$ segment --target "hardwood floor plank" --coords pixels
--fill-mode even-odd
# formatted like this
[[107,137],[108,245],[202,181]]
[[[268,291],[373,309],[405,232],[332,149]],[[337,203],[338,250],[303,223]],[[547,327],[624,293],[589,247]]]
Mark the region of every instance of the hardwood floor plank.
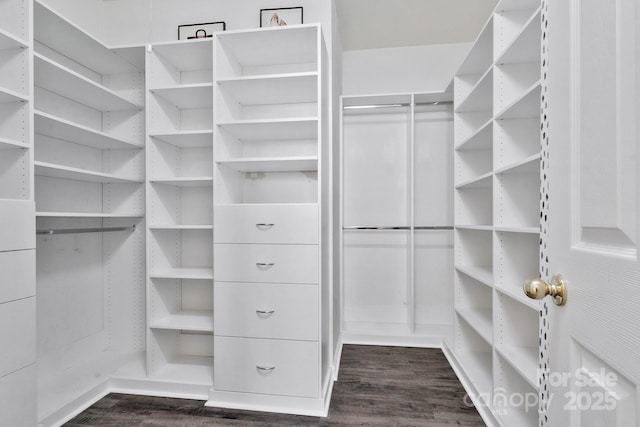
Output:
[[141,426],[145,427],[253,426],[269,427],[294,426],[411,426],[434,427],[460,426],[475,427],[485,425],[476,410],[464,404],[465,391],[441,351],[436,349],[346,345],[343,350],[339,378],[335,384],[328,418],[321,418],[247,411],[240,411],[205,407],[202,401],[119,394],[110,394],[64,425],[70,427],[108,426],[119,427]]

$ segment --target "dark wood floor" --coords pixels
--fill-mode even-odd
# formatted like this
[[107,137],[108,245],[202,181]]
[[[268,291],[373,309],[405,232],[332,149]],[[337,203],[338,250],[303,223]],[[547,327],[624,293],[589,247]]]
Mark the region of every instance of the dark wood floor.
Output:
[[139,426],[298,426],[485,426],[476,410],[464,404],[465,391],[440,350],[396,347],[383,347],[346,345],[343,350],[339,379],[335,384],[328,418],[320,418],[246,411],[229,410],[204,407],[202,401],[113,394],[108,395],[67,423],[66,427],[107,426],[120,427]]

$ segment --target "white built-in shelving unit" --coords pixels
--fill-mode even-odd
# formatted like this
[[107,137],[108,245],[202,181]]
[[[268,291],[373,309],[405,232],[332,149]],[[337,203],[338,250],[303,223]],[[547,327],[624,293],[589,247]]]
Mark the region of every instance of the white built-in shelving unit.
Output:
[[[538,392],[538,302],[526,298],[522,291],[522,282],[538,275],[540,214],[539,207],[540,171],[541,12],[539,0],[501,0],[455,76],[455,331],[454,356],[480,411],[505,426],[534,426],[538,424],[538,409],[509,405],[508,396]],[[508,399],[496,398],[496,392]]]
[[3,343],[0,353],[0,425],[32,425],[36,424],[36,332],[35,226],[33,179],[33,132],[32,45],[31,2],[27,0],[8,0],[0,2],[0,272],[0,339]]
[[328,209],[323,200],[328,193],[328,161],[323,161],[323,152],[329,149],[325,100],[328,87],[325,82],[326,50],[318,24],[217,33],[214,38],[214,207],[214,384],[208,405],[236,407],[258,407],[275,412],[285,406],[292,412],[318,415],[326,412],[327,394],[331,387],[329,367],[333,357],[329,350],[327,264]]
[[38,235],[37,242],[38,302],[37,306],[38,382],[38,420],[46,425],[58,423],[66,414],[65,407],[80,398],[99,392],[95,388],[104,384],[117,369],[144,352],[144,189],[145,175],[144,66],[140,66],[144,48],[135,46],[111,49],[40,1],[33,3],[34,36],[33,49],[33,107],[35,198]]
[[[204,39],[152,44],[147,54],[147,227],[147,350],[146,369],[149,379],[170,385],[166,389],[182,397],[187,389],[193,397],[206,398],[213,383],[213,134],[212,126],[213,116],[213,46],[210,38]],[[171,387],[172,383],[181,385]]]
[[342,96],[341,187],[341,239],[337,244],[340,251],[343,293],[343,338],[345,343],[410,345],[439,348],[443,339],[452,336],[453,280],[453,207],[451,195],[453,184],[453,124],[452,91],[445,92]]

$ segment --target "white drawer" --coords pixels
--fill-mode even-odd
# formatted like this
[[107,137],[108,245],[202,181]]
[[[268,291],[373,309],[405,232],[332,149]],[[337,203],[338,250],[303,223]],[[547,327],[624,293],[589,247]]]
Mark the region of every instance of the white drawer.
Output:
[[0,304],[0,343],[2,343],[2,349],[0,352],[0,377],[34,363],[36,358],[36,305],[35,296],[21,300]]
[[2,272],[0,278],[0,304],[9,301],[17,300],[35,295],[36,285],[35,249],[28,250],[5,252],[0,252],[0,272]]
[[217,282],[214,288],[214,322],[216,335],[225,336],[303,340],[318,340],[319,316],[318,287],[310,285],[289,284],[251,283],[239,283]]
[[32,201],[12,200],[0,200],[0,251],[8,251],[35,248],[35,205]]
[[34,363],[30,366],[0,378],[0,426],[10,426],[15,427],[20,426],[29,427],[37,425],[36,391],[36,368]]
[[318,245],[272,245],[250,244],[214,244],[214,280],[225,282],[249,282],[317,284],[319,272]]
[[214,243],[254,243],[317,244],[319,238],[318,205],[223,205],[216,207],[214,222]]
[[315,398],[319,396],[320,379],[319,352],[319,344],[315,342],[241,338],[221,337],[214,337],[214,389],[222,391],[230,391]]

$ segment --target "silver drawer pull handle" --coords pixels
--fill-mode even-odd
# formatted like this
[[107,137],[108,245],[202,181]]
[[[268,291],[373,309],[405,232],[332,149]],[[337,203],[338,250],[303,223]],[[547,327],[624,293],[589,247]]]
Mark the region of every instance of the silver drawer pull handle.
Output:
[[272,228],[275,224],[273,223],[258,223],[257,222],[256,227],[260,229],[265,230]]
[[269,268],[274,266],[276,264],[274,263],[259,263],[259,262],[255,265],[259,268]]
[[260,315],[271,315],[275,313],[275,310],[271,309],[273,310],[256,310],[256,313]]
[[256,365],[256,368],[261,371],[269,372],[275,370],[276,367],[274,366],[264,366]]

